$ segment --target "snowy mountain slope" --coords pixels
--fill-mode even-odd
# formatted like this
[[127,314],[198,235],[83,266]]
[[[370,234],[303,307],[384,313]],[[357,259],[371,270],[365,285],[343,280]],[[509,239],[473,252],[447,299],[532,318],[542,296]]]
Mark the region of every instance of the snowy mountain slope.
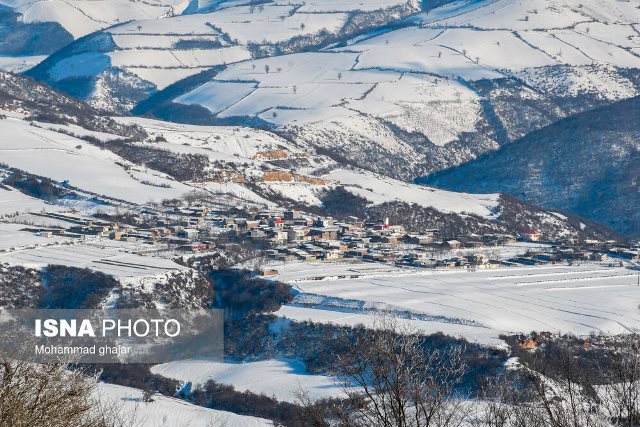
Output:
[[16,72],[25,71],[41,62],[49,55],[64,47],[76,39],[99,30],[133,19],[156,19],[181,13],[189,4],[189,0],[153,0],[149,1],[131,0],[38,0],[34,1],[22,0],[0,0],[0,70]]
[[205,3],[198,9],[190,8],[185,15],[159,19],[133,20],[90,35],[60,51],[32,70],[30,74],[62,90],[88,100],[95,105],[121,112],[127,111],[155,91],[163,89],[178,81],[218,66],[244,61],[254,57],[267,56],[304,50],[334,42],[340,37],[347,37],[372,27],[380,26],[420,10],[417,4],[400,0],[377,0],[355,4],[343,1],[300,3],[274,1],[255,4],[233,2],[218,4],[213,8]]
[[229,204],[256,206],[282,206],[317,212],[325,212],[337,203],[336,215],[354,215],[375,218],[390,216],[394,221],[417,229],[429,226],[440,228],[448,233],[490,232],[515,232],[528,228],[539,228],[548,235],[560,238],[577,237],[616,237],[611,232],[597,224],[575,217],[555,214],[498,194],[482,195],[452,192],[415,185],[357,168],[350,168],[308,147],[291,142],[269,132],[239,127],[220,127],[183,125],[146,119],[122,118],[121,122],[134,123],[144,128],[150,139],[143,146],[158,148],[178,154],[188,153],[207,157],[213,166],[213,173],[206,179],[188,184],[214,194],[221,200],[227,199]]
[[455,168],[439,172],[426,178],[422,182],[458,191],[486,192],[503,191],[546,207],[571,211],[606,223],[621,233],[628,235],[640,235],[640,215],[636,207],[640,205],[638,181],[640,177],[640,131],[637,126],[640,121],[640,98],[636,97],[595,110],[576,115],[544,128],[518,141],[506,145],[497,151]]
[[66,126],[66,131],[75,134],[85,134],[89,132],[101,139],[105,139],[98,134],[109,134],[111,138],[145,138],[141,129],[119,124],[108,117],[102,112],[90,107],[85,103],[65,95],[31,79],[10,73],[0,72],[0,109],[10,112],[13,116],[32,121],[39,121],[57,125],[58,130]]
[[153,0],[147,1],[125,0],[56,0],[50,1],[12,0],[1,0],[0,4],[8,7],[21,15],[21,21],[25,23],[35,23],[48,22],[57,23],[75,38],[79,38],[88,34],[122,22],[138,19],[153,19],[181,14],[189,5],[189,0]]
[[30,125],[25,121],[15,118],[0,119],[0,162],[10,167],[26,171],[33,174],[50,178],[57,182],[66,181],[71,185],[96,194],[136,203],[142,203],[151,200],[159,201],[167,198],[180,197],[193,189],[157,172],[138,167],[114,154],[75,137]]
[[[457,2],[405,19],[407,27],[356,39],[345,46],[318,51],[251,60],[230,65],[207,82],[174,97],[174,103],[161,105],[155,110],[160,118],[199,122],[249,118],[273,125],[291,139],[325,149],[359,166],[406,179],[464,162],[566,116],[638,94],[640,83],[639,33],[634,25],[640,18],[640,11],[634,3],[609,0],[584,2],[579,5],[566,0],[534,1],[489,0],[477,2]],[[190,114],[172,115],[181,105],[194,106]]]
[[[149,136],[145,141],[115,143],[91,142],[47,128],[47,123],[29,123],[18,117],[0,118],[0,149],[2,163],[9,167],[62,182],[86,195],[104,198],[107,203],[143,204],[181,197],[195,190],[208,193],[223,207],[291,207],[319,212],[326,210],[328,201],[345,191],[355,201],[350,206],[360,216],[391,216],[398,222],[404,222],[407,209],[420,226],[462,223],[459,233],[487,230],[514,233],[523,228],[534,227],[545,229],[549,235],[565,237],[582,235],[612,237],[607,231],[592,223],[583,231],[575,219],[558,220],[554,215],[517,202],[506,203],[498,194],[480,195],[457,193],[414,185],[357,169],[345,169],[329,158],[321,155],[310,156],[306,149],[293,147],[277,135],[245,128],[221,128],[188,126],[141,119],[118,119],[124,123],[133,122],[144,129]],[[204,166],[193,173],[205,173],[195,180],[171,176],[152,167],[160,167],[168,171],[181,170]],[[151,157],[150,164],[139,163],[138,153],[163,153],[163,162],[158,163]],[[196,163],[181,164],[183,157],[191,160],[198,159]],[[132,156],[130,160],[115,154],[124,148],[123,155]]]
[[269,195],[275,196],[276,201],[280,199],[299,200],[308,206],[320,208],[326,192],[340,185],[356,196],[362,197],[372,204],[380,204],[392,201],[418,205],[449,213],[470,213],[486,218],[492,218],[499,203],[497,194],[482,196],[455,193],[413,185],[358,169],[343,169],[334,161],[322,155],[310,155],[308,147],[299,147],[269,132],[239,127],[222,127],[183,125],[146,119],[122,118],[121,122],[138,124],[149,134],[152,147],[170,151],[174,153],[204,155],[215,165],[215,175],[206,182],[192,184],[216,193],[229,192],[234,185],[239,192],[243,186],[265,196],[261,198],[255,194],[245,196],[267,204],[271,204]]
[[35,65],[44,59],[50,54],[74,40],[73,36],[57,22],[24,22],[23,17],[20,13],[0,2],[0,70],[19,70],[23,71]]

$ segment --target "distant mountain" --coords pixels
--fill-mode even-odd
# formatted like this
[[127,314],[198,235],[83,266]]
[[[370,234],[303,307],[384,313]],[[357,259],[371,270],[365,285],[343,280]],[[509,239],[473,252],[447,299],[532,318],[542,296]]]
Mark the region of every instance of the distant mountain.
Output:
[[[319,49],[369,30],[385,26],[420,11],[420,5],[414,0],[397,0],[367,1],[355,4],[344,0],[330,2],[316,1],[302,3],[264,2],[192,2],[182,15],[148,19],[131,15],[130,20],[90,34],[67,46],[30,71],[29,75],[44,81],[56,88],[83,99],[96,106],[121,113],[127,111],[156,92],[184,79],[251,59]],[[441,5],[443,0],[427,0],[424,5]],[[221,99],[233,99],[233,93]],[[213,72],[205,81],[214,76]]]
[[198,123],[253,123],[272,128],[289,139],[313,146],[336,159],[341,158],[358,167],[406,180],[463,163],[568,116],[640,94],[640,39],[635,26],[640,19],[640,11],[633,2],[610,0],[534,0],[528,1],[484,0],[453,2],[430,11],[414,14],[390,26],[379,27],[326,48],[237,62],[211,73],[199,81],[170,87],[134,111],[139,114],[152,114],[165,120]]
[[578,114],[555,123],[466,164],[430,175],[419,182],[452,190],[479,193],[505,192],[547,208],[573,212],[588,218],[606,223],[619,232],[631,236],[640,236],[640,114],[640,96],[615,103],[609,106]]

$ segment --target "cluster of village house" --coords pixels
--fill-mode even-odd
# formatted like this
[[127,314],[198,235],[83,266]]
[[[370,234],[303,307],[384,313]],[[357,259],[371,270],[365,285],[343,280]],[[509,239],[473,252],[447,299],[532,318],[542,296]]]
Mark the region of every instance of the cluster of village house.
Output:
[[492,259],[489,255],[492,251],[483,248],[513,245],[517,241],[540,242],[544,237],[536,230],[524,230],[517,236],[494,234],[449,237],[440,235],[436,229],[425,229],[418,233],[408,233],[402,225],[394,225],[387,219],[365,222],[351,216],[339,222],[330,217],[307,215],[294,210],[280,211],[264,211],[249,215],[226,215],[199,207],[175,207],[165,212],[144,211],[129,224],[116,223],[55,213],[43,214],[74,224],[66,228],[52,228],[33,230],[44,236],[59,234],[75,237],[91,235],[122,241],[142,241],[158,248],[163,247],[176,251],[197,252],[218,249],[222,244],[242,240],[251,240],[263,247],[270,258],[284,262],[300,260],[307,261],[354,259],[420,267],[449,267],[493,268],[503,265],[536,265],[559,262],[591,260],[596,261],[634,261],[640,259],[637,245],[622,245],[609,242],[559,242],[511,259]]

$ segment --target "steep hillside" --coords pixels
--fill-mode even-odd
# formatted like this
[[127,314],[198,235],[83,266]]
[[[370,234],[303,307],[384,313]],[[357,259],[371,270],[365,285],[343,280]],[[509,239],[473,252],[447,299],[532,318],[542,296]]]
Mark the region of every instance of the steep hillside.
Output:
[[[181,15],[162,19],[133,20],[84,37],[60,51],[29,72],[31,76],[45,81],[54,87],[89,101],[93,105],[119,112],[127,111],[156,91],[161,90],[183,79],[203,73],[207,81],[226,65],[260,57],[286,54],[318,48],[388,24],[421,10],[414,0],[370,0],[356,5],[342,0],[335,0],[330,2],[316,1],[303,3],[278,1],[253,3],[221,2],[196,2]],[[222,103],[236,95],[231,94],[220,98]],[[441,0],[433,0],[424,4],[441,4]]]
[[89,106],[85,103],[61,93],[31,79],[14,74],[0,71],[0,109],[13,113],[26,120],[38,121],[67,126],[76,126],[75,131],[72,127],[65,130],[69,133],[79,132],[81,134],[88,130],[101,133],[106,133],[128,138],[145,138],[144,131],[139,127],[123,125],[105,116],[103,112]]
[[640,36],[635,25],[640,18],[640,11],[633,2],[588,0],[579,4],[565,0],[512,1],[508,0],[484,0],[475,2],[460,1],[403,19],[401,27],[372,32],[353,38],[345,44],[317,51],[249,60],[230,65],[207,81],[173,90],[171,103],[160,96],[156,105],[146,105],[139,113],[150,112],[163,119],[202,123],[214,123],[232,120],[258,121],[265,126],[272,126],[290,139],[317,147],[335,158],[343,158],[355,165],[406,180],[465,162],[569,115],[637,95],[640,87]]
[[484,192],[506,192],[548,208],[569,211],[606,223],[619,232],[627,235],[640,236],[640,132],[640,96],[603,108],[576,115],[544,128],[500,149],[461,166],[440,172],[420,180],[424,183],[439,186],[457,191]]

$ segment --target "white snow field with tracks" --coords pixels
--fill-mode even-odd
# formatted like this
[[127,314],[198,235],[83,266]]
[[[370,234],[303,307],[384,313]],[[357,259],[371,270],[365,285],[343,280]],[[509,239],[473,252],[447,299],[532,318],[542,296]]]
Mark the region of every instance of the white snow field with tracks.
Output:
[[634,333],[640,331],[640,288],[638,284],[640,271],[600,264],[538,266],[534,267],[514,267],[471,271],[457,270],[406,269],[377,264],[317,264],[293,263],[277,267],[280,273],[277,279],[290,284],[300,293],[291,304],[283,307],[277,314],[296,320],[309,320],[351,325],[359,323],[370,324],[377,310],[394,310],[394,314],[427,333],[441,332],[487,344],[499,344],[499,335],[535,331],[545,331],[585,335],[591,333]]
[[157,257],[137,255],[129,252],[134,249],[134,245],[101,239],[76,242],[72,239],[56,237],[50,238],[38,237],[32,233],[19,231],[20,226],[16,224],[1,224],[0,229],[0,238],[5,241],[0,244],[0,263],[26,266],[34,268],[42,268],[48,265],[61,265],[78,268],[85,268],[111,275],[117,279],[136,278],[159,275],[177,271],[188,269],[168,259]]

